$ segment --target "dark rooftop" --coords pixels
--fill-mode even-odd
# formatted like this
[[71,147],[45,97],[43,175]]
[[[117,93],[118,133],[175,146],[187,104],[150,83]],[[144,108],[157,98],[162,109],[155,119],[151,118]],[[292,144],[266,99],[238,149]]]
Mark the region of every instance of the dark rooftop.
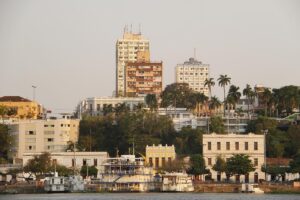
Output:
[[4,97],[0,97],[0,102],[30,102],[32,101],[25,98],[18,96],[2,96]]

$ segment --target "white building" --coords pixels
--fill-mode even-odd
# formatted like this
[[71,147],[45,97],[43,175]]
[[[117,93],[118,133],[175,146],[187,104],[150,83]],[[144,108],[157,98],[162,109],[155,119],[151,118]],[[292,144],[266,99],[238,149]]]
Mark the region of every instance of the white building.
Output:
[[[104,169],[103,166],[104,161],[106,161],[109,157],[108,153],[106,152],[52,152],[51,155],[51,159],[53,163],[57,163],[57,164],[66,166],[68,168],[74,168],[75,166],[75,169],[80,170],[82,166],[95,166],[98,170],[98,174],[102,173]],[[23,156],[23,166],[25,166],[29,160],[33,158],[35,156],[43,154],[41,153],[24,153]]]
[[213,179],[217,181],[225,180],[226,178],[225,173],[219,174],[215,171],[212,168],[215,163],[218,156],[221,156],[225,161],[229,158],[236,154],[244,154],[248,155],[252,162],[255,168],[255,172],[250,172],[248,176],[239,176],[231,177],[232,180],[243,182],[247,182],[247,178],[249,182],[258,182],[259,179],[265,179],[265,175],[261,170],[262,165],[264,165],[265,161],[264,154],[265,150],[264,145],[264,135],[259,135],[251,133],[247,134],[219,134],[213,133],[211,134],[203,134],[203,155],[206,164],[210,170]]
[[93,116],[97,116],[102,115],[104,107],[110,105],[112,106],[112,108],[116,107],[117,105],[125,103],[130,109],[131,110],[133,110],[136,105],[145,103],[145,101],[144,97],[92,97],[84,100],[80,102],[77,108],[77,111],[81,119],[82,114],[85,114]]
[[190,58],[189,61],[187,61],[182,64],[178,64],[176,67],[176,82],[179,83],[188,83],[189,87],[195,91],[203,93],[207,96],[209,95],[209,91],[207,86],[204,86],[204,84],[205,80],[209,78],[209,66],[208,64],[204,64],[200,61],[195,60],[194,58]]
[[128,32],[125,27],[123,38],[117,40],[116,47],[116,90],[117,96],[125,96],[125,66],[126,62],[134,62],[138,61],[139,58],[144,58],[141,60],[144,60],[148,62],[150,60],[149,45],[149,40],[145,39],[141,34],[142,33],[136,33]]
[[61,152],[65,150],[69,141],[77,142],[79,134],[79,120],[77,119],[62,118],[62,119],[31,120],[19,120],[13,121],[8,124],[9,129],[9,133],[13,136],[14,142],[10,150],[10,156],[13,160],[14,163],[20,163],[24,153],[29,153],[52,152]]

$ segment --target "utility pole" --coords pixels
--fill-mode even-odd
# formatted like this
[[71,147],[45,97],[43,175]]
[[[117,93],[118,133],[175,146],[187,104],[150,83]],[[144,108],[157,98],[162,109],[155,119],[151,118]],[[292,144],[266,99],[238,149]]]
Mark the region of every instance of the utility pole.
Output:
[[37,86],[32,85],[33,91],[33,101],[35,101],[35,97],[36,93],[35,95],[36,91],[35,91],[37,87]]

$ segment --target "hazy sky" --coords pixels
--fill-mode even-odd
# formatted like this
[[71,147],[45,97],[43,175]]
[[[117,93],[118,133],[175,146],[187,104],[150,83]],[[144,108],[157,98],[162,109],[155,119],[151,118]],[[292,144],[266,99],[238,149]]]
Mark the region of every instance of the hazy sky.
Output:
[[[140,23],[143,35],[150,40],[151,59],[155,61],[162,60],[164,64],[164,85],[174,82],[175,78],[175,66],[193,56],[195,47],[197,51],[197,59],[209,64],[212,77],[216,78],[221,74],[226,74],[232,78],[232,83],[244,88],[245,84],[261,84],[271,87],[279,87],[290,84],[300,85],[300,1],[296,0],[197,0],[193,1],[185,0],[180,1],[170,0],[59,0],[0,0],[0,96],[9,95],[18,95],[32,99],[32,84],[37,86],[36,99],[46,107],[55,112],[72,111],[78,102],[86,97],[101,96],[110,96],[115,88],[115,41],[122,36],[124,26],[132,24],[136,32]],[[212,92],[222,98],[222,93],[220,87],[215,87]]]

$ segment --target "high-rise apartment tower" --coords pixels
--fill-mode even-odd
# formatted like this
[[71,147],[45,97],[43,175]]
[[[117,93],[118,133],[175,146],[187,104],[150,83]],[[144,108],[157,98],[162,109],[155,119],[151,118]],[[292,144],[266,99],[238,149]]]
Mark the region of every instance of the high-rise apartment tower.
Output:
[[135,33],[129,32],[125,29],[124,31],[123,38],[117,40],[116,47],[116,95],[119,96],[125,96],[125,67],[126,63],[131,62],[150,62],[149,40],[145,39],[141,34],[142,33]]

